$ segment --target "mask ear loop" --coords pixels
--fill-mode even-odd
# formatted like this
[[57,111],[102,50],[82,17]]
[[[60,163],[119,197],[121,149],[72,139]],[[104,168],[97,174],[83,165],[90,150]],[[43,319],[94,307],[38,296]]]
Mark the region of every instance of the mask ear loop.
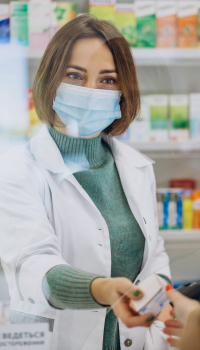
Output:
[[121,91],[120,95],[120,99],[119,104],[124,101],[123,91],[122,93]]

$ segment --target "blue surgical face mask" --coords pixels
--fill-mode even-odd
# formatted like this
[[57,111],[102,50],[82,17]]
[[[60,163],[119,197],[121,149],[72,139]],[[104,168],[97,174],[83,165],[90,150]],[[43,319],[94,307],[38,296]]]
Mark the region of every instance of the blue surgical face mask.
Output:
[[72,85],[64,83],[61,83],[56,92],[56,97],[53,103],[53,108],[61,120],[65,125],[70,135],[74,136],[87,137],[91,136],[103,130],[111,124],[116,119],[121,119],[120,100],[120,91],[112,90],[95,89]]

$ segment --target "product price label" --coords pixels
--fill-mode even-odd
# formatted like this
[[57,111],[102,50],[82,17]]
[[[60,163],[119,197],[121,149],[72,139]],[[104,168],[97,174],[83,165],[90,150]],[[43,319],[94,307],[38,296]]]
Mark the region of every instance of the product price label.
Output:
[[14,350],[26,350],[30,349],[35,350],[49,350],[49,333],[50,335],[48,324],[44,323],[39,323],[35,324],[28,324],[12,325],[0,326],[0,349]]

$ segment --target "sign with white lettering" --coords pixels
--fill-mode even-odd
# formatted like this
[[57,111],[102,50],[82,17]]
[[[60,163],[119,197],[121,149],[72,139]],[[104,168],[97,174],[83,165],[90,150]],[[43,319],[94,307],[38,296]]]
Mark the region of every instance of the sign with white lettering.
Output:
[[50,335],[48,324],[44,323],[35,323],[33,324],[20,324],[12,325],[0,326],[0,349],[13,350],[13,349],[18,350],[29,350],[27,349],[36,350],[49,350],[49,333]]

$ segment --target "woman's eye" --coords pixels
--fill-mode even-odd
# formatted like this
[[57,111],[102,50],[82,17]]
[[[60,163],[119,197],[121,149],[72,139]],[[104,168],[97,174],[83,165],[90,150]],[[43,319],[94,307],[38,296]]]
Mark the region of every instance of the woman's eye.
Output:
[[72,73],[69,73],[66,75],[72,79],[79,80],[81,80],[81,77],[77,74]]
[[111,84],[115,83],[115,80],[110,78],[106,79],[105,80],[104,78],[103,83],[109,84]]

